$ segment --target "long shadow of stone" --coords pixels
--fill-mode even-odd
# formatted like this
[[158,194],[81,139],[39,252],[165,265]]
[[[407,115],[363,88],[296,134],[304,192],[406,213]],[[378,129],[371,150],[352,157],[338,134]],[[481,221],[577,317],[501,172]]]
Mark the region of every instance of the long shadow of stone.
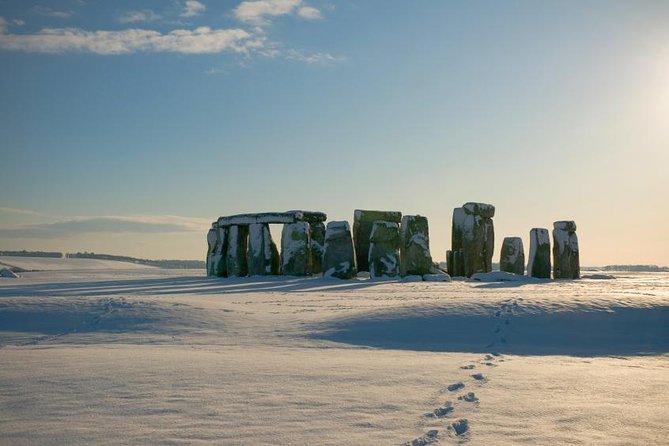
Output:
[[[411,310],[412,314],[378,313],[336,321],[325,327],[318,327],[312,338],[350,344],[386,349],[445,352],[497,352],[524,355],[550,355],[593,356],[660,354],[669,352],[669,306],[658,306],[645,308],[617,306],[601,311],[547,312],[519,313],[506,320],[486,315],[468,314],[451,314],[445,311],[415,316],[416,309]],[[503,336],[495,334],[495,329],[501,323],[504,327]]]
[[208,278],[196,277],[175,277],[73,282],[59,282],[0,287],[0,297],[59,296],[75,296],[86,297],[122,295],[234,294],[258,292],[324,292],[357,290],[380,285],[384,282],[332,279],[309,277],[266,276],[238,278]]

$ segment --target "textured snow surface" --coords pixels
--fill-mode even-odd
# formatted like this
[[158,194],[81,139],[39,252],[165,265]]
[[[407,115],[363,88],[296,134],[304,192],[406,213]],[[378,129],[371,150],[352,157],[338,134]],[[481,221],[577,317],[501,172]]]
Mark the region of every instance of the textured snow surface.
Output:
[[0,256],[0,265],[12,266],[31,271],[62,271],[85,270],[96,270],[155,269],[155,267],[127,262],[107,260],[72,258],[43,258],[4,256]]
[[579,444],[665,444],[669,434],[669,274],[616,273],[616,280],[485,282],[459,280],[447,283],[269,277],[223,279],[206,277],[194,271],[172,271],[157,269],[28,272],[18,280],[0,281],[0,445],[178,444],[273,445],[409,444],[534,445]]

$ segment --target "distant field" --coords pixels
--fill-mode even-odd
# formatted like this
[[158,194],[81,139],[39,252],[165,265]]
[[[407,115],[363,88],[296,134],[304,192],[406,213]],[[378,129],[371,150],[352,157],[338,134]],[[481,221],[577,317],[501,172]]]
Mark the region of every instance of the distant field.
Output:
[[0,265],[26,271],[55,271],[78,270],[116,270],[139,269],[154,269],[154,267],[139,264],[109,260],[87,259],[57,258],[33,257],[0,256]]

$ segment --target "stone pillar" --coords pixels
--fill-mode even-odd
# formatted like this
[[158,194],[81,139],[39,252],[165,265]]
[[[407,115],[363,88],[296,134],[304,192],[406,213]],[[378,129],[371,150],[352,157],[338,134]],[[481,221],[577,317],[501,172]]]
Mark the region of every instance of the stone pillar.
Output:
[[464,268],[463,245],[464,223],[466,215],[463,208],[456,208],[453,210],[452,227],[452,233],[451,254],[448,259],[448,273],[453,277],[457,276],[461,277],[465,275]]
[[280,260],[278,250],[272,239],[268,224],[258,223],[249,225],[248,264],[248,273],[250,276],[257,275],[274,275],[279,274],[280,264]]
[[324,277],[336,277],[342,279],[349,279],[355,277],[357,272],[355,253],[350,227],[348,222],[344,221],[331,221],[327,225],[324,242],[324,252],[322,265]]
[[368,261],[371,277],[394,277],[399,275],[399,266],[400,262],[399,255],[399,227],[397,223],[385,221],[375,221],[372,226],[369,251]]
[[323,259],[326,228],[323,222],[310,222],[311,240],[311,251],[312,273],[317,274],[323,272],[323,268],[322,263]]
[[247,253],[248,243],[248,226],[237,225],[233,225],[228,227],[228,243],[226,259],[227,269],[228,276],[233,277],[233,276],[242,277],[248,275]]
[[547,279],[551,278],[551,258],[549,233],[547,229],[541,228],[533,228],[530,232],[530,246],[529,257],[527,267],[527,275],[533,277]]
[[357,210],[354,213],[353,231],[353,235],[355,247],[356,260],[358,271],[370,271],[368,260],[370,244],[370,237],[374,221],[384,221],[393,222],[399,224],[402,216],[401,212],[393,211]]
[[311,243],[309,223],[301,221],[289,224],[285,224],[282,231],[281,250],[281,273],[284,275],[303,276],[311,274]]
[[212,227],[207,234],[207,246],[208,244],[206,259],[206,266],[207,276],[215,276],[215,270],[214,265],[215,261],[215,254],[218,249],[220,242],[218,232],[218,228]]
[[429,245],[429,235],[428,222],[427,218],[419,215],[409,216],[402,216],[400,231],[400,276],[429,274],[432,267],[432,260]]
[[576,279],[580,278],[579,250],[576,232],[576,225],[574,221],[559,221],[554,223],[553,238],[553,277],[556,279]]
[[489,204],[469,202],[462,206],[465,216],[462,226],[462,248],[464,268],[464,275],[470,278],[473,274],[481,272],[484,273],[492,271],[492,260],[494,245],[494,230],[492,218],[495,212],[494,206]]
[[207,258],[207,276],[227,277],[227,266],[225,257],[227,250],[227,228],[212,227],[207,235],[207,239],[209,248]]
[[523,243],[521,237],[507,237],[503,239],[500,258],[500,271],[507,272],[520,275],[524,275],[525,263],[525,259]]

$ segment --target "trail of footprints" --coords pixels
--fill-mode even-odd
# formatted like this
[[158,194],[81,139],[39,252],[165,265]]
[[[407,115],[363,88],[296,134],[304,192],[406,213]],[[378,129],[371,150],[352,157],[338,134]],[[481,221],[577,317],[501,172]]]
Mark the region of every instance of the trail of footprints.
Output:
[[[459,444],[469,440],[470,428],[467,418],[457,418],[458,404],[471,404],[478,405],[480,401],[475,392],[467,391],[467,383],[460,381],[445,386],[445,391],[452,395],[455,401],[447,400],[444,405],[436,408],[431,412],[424,415],[426,419],[442,419],[446,420],[445,436],[436,429],[430,430],[423,435],[403,444],[403,446],[425,446],[439,442],[442,438],[450,438]],[[494,339],[486,348],[492,348],[498,346],[503,346],[508,342],[505,335],[506,327],[510,326],[511,319],[519,305],[517,301],[523,301],[520,299],[503,302],[499,309],[493,313],[497,323],[493,331]],[[496,362],[504,362],[500,353],[495,352],[486,355],[479,361],[479,365],[490,367],[497,367]],[[476,372],[469,375],[470,384],[477,384],[481,385],[487,383],[488,379],[485,374]],[[476,364],[467,364],[459,368],[466,371],[472,371],[476,368]]]

